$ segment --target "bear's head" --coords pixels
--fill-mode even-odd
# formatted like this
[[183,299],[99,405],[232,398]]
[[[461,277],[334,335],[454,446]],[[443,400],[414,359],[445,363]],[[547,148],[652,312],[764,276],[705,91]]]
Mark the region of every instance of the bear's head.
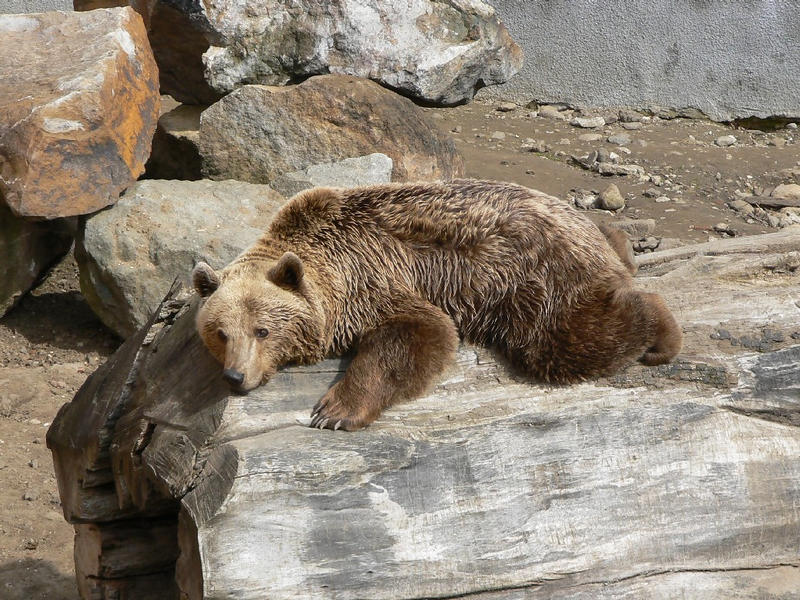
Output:
[[235,391],[246,392],[266,382],[282,366],[291,362],[309,362],[320,357],[324,317],[311,285],[306,281],[303,264],[295,254],[287,252],[277,262],[253,261],[235,262],[218,273],[205,263],[198,263],[192,273],[193,284],[198,293],[205,299],[197,314],[197,329],[206,347],[223,366],[223,376]]

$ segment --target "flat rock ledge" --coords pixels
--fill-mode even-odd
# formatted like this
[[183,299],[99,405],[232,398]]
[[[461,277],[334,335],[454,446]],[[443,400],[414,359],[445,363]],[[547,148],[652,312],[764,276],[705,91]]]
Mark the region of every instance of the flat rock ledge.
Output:
[[[270,383],[244,396],[231,396],[193,329],[197,300],[174,289],[148,324],[131,337],[61,410],[48,433],[66,518],[76,526],[76,569],[84,598],[136,592],[136,598],[428,598],[432,597],[610,599],[638,597],[788,598],[800,588],[800,513],[800,344],[800,230],[791,227],[778,233],[678,249],[680,254],[641,269],[637,284],[662,294],[685,331],[685,348],[675,363],[656,368],[633,366],[612,378],[570,387],[545,386],[516,379],[486,350],[462,346],[456,366],[427,397],[391,409],[368,429],[350,434],[306,428],[310,407],[346,367],[347,358],[282,370]],[[744,340],[759,339],[757,351]]]

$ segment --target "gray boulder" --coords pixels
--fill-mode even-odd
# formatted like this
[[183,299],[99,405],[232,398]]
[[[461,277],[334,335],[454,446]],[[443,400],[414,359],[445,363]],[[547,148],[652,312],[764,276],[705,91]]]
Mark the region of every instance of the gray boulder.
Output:
[[479,87],[505,82],[522,67],[522,51],[499,21],[492,7],[478,0],[435,1],[414,0],[398,3],[371,0],[328,2],[306,0],[290,3],[277,0],[221,0],[216,2],[156,0],[140,0],[134,3],[145,17],[153,49],[162,72],[162,90],[183,101],[206,100],[215,93],[224,94],[246,84],[284,85],[310,76],[328,73],[352,75],[372,79],[401,93],[431,103],[450,105],[469,101]]
[[313,165],[380,152],[393,159],[392,181],[449,179],[462,174],[463,163],[451,137],[439,129],[415,103],[368,80],[345,76],[328,75],[310,78],[298,86],[280,87],[250,85],[238,89],[204,111],[201,116],[198,147],[202,158],[203,175],[211,179],[234,179],[256,183],[270,183],[279,176],[308,168]]
[[188,285],[190,272],[196,262],[202,260],[217,268],[224,266],[258,238],[285,199],[268,186],[232,181],[198,181],[194,182],[147,180],[137,183],[127,190],[113,209],[100,212],[87,220],[76,241],[76,258],[80,268],[81,290],[90,306],[106,325],[122,337],[127,337],[146,322],[176,277]]
[[346,188],[390,182],[393,168],[393,160],[384,154],[374,153],[366,156],[345,159],[338,162],[313,165],[303,170],[286,174],[279,177],[272,182],[271,187],[287,197],[293,196],[301,191],[318,186],[342,187]]
[[36,221],[15,216],[8,207],[0,203],[0,317],[12,308],[23,294],[33,287],[52,265],[69,250],[73,240],[74,219],[59,219],[51,221]]

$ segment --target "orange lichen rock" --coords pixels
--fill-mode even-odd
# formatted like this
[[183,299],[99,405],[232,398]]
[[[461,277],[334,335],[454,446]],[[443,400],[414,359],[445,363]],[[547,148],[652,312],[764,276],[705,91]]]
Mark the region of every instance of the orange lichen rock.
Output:
[[81,13],[52,12],[36,14],[0,15],[0,71],[3,75],[3,84],[0,88],[0,199],[18,216],[49,219],[91,213],[116,202],[119,194],[143,172],[159,113],[158,73],[141,17],[130,8],[114,8]]

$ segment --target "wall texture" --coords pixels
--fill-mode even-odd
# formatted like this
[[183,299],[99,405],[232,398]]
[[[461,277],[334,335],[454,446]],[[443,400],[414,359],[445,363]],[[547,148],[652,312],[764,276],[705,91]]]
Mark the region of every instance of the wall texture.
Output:
[[800,116],[800,7],[797,0],[490,0],[516,41],[522,45],[526,55],[524,68],[510,83],[484,90],[480,95],[526,101],[564,102],[581,106],[615,106],[696,108],[717,121],[750,116]]
[[0,0],[0,14],[13,14],[39,12],[45,12],[57,10],[68,11],[73,10],[73,4],[72,0]]

